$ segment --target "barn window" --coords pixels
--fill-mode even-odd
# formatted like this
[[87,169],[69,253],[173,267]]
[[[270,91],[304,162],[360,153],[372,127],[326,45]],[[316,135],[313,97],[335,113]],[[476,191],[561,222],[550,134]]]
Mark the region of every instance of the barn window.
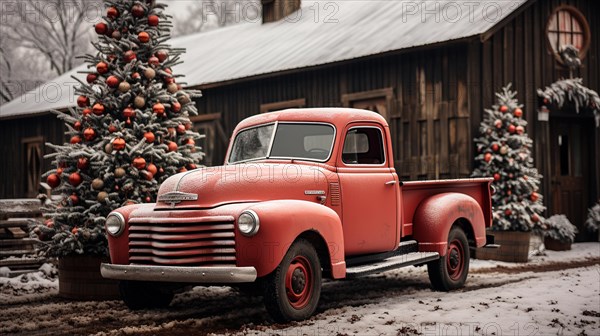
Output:
[[35,197],[39,192],[42,172],[43,158],[43,137],[34,137],[30,138],[24,138],[22,141],[25,151],[24,155],[25,157],[25,164],[27,177],[26,184],[26,189],[27,197]]
[[393,113],[391,110],[393,107],[393,101],[394,97],[392,87],[383,89],[347,94],[342,95],[342,103],[344,107],[348,107],[360,109],[364,109],[379,113],[381,115],[388,120]]
[[229,140],[225,132],[221,122],[221,113],[213,113],[209,114],[204,114],[190,117],[190,119],[193,123],[193,130],[205,136],[197,142],[196,145],[200,146],[205,155],[201,162],[205,165],[210,166],[221,164]]
[[260,113],[263,113],[275,111],[292,108],[302,108],[306,106],[306,99],[302,98],[300,99],[290,100],[271,103],[261,104],[260,109]]
[[580,58],[584,57],[590,42],[590,30],[586,20],[582,13],[572,6],[558,6],[549,18],[547,28],[547,35],[550,46],[555,55],[559,58],[558,54],[561,48],[566,45],[574,45],[580,52]]

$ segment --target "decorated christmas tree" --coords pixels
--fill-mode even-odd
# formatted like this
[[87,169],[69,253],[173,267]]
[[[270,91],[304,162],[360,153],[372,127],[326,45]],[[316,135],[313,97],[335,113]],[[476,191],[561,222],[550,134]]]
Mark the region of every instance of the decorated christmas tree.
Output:
[[515,98],[517,92],[511,91],[510,84],[496,94],[498,102],[490,109],[486,109],[484,119],[480,126],[481,136],[475,139],[478,154],[475,159],[477,167],[473,173],[473,177],[494,177],[492,203],[494,211],[492,229],[497,230],[524,231],[534,231],[541,233],[543,222],[542,213],[545,209],[542,203],[542,197],[538,192],[540,181],[542,177],[534,166],[534,162],[531,153],[532,141],[528,136],[525,130],[527,123],[523,118],[522,106]]
[[55,151],[47,156],[52,158],[56,168],[45,173],[44,177],[55,193],[60,193],[61,201],[45,209],[48,220],[34,231],[41,240],[47,241],[47,254],[55,256],[78,254],[107,255],[107,244],[104,231],[105,217],[113,210],[124,205],[154,202],[160,185],[168,176],[195,168],[203,154],[195,142],[202,136],[191,130],[189,115],[196,115],[197,111],[192,99],[201,96],[199,91],[184,90],[172,70],[180,61],[180,55],[185,50],[172,48],[167,43],[170,37],[170,17],[163,12],[165,6],[151,1],[112,0],[104,2],[107,9],[102,21],[93,26],[100,39],[93,44],[97,52],[84,56],[89,70],[85,72],[87,81],[79,81],[80,85],[76,90],[77,106],[65,113],[55,112],[66,124],[69,142],[62,145],[47,144]]

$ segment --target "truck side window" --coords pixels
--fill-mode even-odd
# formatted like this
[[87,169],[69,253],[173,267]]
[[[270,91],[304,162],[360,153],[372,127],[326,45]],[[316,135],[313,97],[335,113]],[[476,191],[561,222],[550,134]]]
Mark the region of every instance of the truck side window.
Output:
[[342,161],[346,164],[372,164],[379,165],[385,163],[382,134],[380,128],[370,127],[358,127],[350,129],[346,135],[342,155]]

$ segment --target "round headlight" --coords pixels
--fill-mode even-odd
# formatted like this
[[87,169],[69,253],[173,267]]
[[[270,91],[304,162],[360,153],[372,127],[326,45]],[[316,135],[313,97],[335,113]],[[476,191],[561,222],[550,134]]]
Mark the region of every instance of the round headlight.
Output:
[[109,214],[106,220],[105,226],[108,233],[113,236],[118,236],[124,230],[125,224],[124,216],[117,212],[114,212]]
[[246,236],[252,236],[257,233],[259,229],[260,223],[258,215],[254,211],[250,210],[246,210],[239,216],[238,221],[238,228],[241,233]]

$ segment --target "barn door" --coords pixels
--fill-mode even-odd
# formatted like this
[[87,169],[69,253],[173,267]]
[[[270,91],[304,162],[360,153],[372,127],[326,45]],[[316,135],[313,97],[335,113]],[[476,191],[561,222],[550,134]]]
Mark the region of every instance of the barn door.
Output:
[[583,225],[590,202],[590,161],[593,156],[592,147],[594,135],[591,123],[578,118],[551,118],[551,132],[552,174],[551,181],[553,212],[559,214],[565,214],[573,224],[579,228],[580,236],[585,233]]
[[43,140],[41,137],[36,137],[32,138],[27,138],[22,141],[24,146],[25,152],[26,181],[26,196],[32,198],[36,197],[39,193],[41,179],[43,160],[43,150],[42,152]]

